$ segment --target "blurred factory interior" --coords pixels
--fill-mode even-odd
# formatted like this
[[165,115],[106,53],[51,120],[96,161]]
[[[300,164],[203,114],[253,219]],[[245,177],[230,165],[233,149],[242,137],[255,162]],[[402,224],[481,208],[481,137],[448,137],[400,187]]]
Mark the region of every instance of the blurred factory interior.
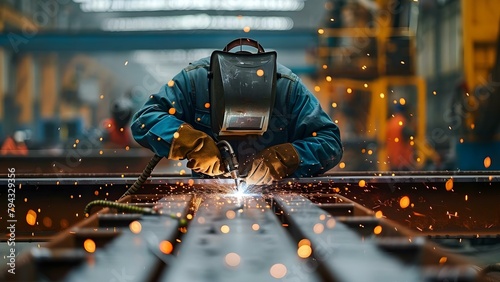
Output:
[[[438,1],[431,0],[409,1],[306,1],[300,0],[243,2],[231,0],[229,8],[223,1],[6,1],[1,2],[0,27],[0,141],[3,145],[2,158],[35,160],[30,165],[18,166],[25,172],[54,170],[47,161],[77,149],[79,141],[85,148],[75,153],[88,159],[139,155],[142,159],[145,152],[134,142],[117,144],[102,140],[105,120],[111,116],[111,108],[117,100],[129,99],[136,111],[150,94],[155,93],[189,62],[209,54],[236,37],[252,37],[269,50],[277,50],[280,62],[299,74],[340,127],[346,152],[343,162],[335,169],[345,171],[382,171],[399,169],[390,165],[386,150],[388,143],[386,135],[388,121],[397,105],[404,104],[412,118],[403,127],[412,128],[411,143],[414,149],[412,159],[400,169],[411,171],[432,170],[494,170],[499,168],[499,152],[498,81],[498,38],[499,14],[496,1]],[[8,150],[17,148],[13,138],[23,143],[19,150]],[[182,171],[181,166],[166,170],[176,173]],[[58,170],[65,173],[69,170],[67,166]],[[78,169],[85,170],[84,159]],[[113,155],[114,150],[126,151]]]
[[[26,177],[26,185],[16,198],[27,203],[18,214],[22,217],[38,210],[40,224],[27,221],[18,225],[19,236],[40,243],[83,218],[76,208],[63,202],[71,198],[93,199],[105,195],[108,200],[118,195],[107,186],[128,187],[147,165],[152,153],[128,137],[129,116],[120,110],[136,112],[151,94],[155,93],[189,63],[222,48],[234,38],[247,37],[257,40],[267,50],[276,50],[280,62],[299,75],[339,127],[345,151],[341,163],[326,174],[346,191],[369,210],[383,209],[384,214],[415,231],[425,231],[431,237],[452,232],[463,234],[493,234],[498,249],[500,211],[491,194],[497,197],[500,160],[500,0],[258,0],[250,1],[214,0],[0,0],[0,175],[6,175],[13,166],[19,178]],[[463,191],[452,204],[460,206],[464,198],[468,205],[473,205],[470,189],[477,185],[478,196],[475,206],[461,206],[460,216],[440,200],[431,206],[429,196],[421,195],[412,213],[388,203],[399,200],[409,190],[430,190]],[[184,163],[162,159],[152,175],[183,177],[191,175]],[[411,149],[410,155],[400,163],[390,150],[407,141]],[[42,195],[41,190],[55,184],[70,188],[78,184],[73,193],[61,186],[57,196]],[[64,216],[44,205],[53,201],[64,203],[70,216]],[[391,191],[384,202],[382,196],[367,192],[369,179],[363,175],[370,175],[376,191]],[[439,227],[439,219],[423,216],[440,211],[449,222]],[[42,220],[40,208],[45,212],[51,209],[50,224]],[[111,121],[116,115],[124,119],[119,127]],[[396,177],[380,181],[374,177],[385,175]],[[498,263],[498,252],[486,254]],[[85,176],[96,177],[92,182],[79,181]],[[112,129],[120,131],[121,137],[113,138]],[[431,178],[436,175],[453,175],[445,178]],[[347,187],[361,189],[358,195]],[[490,212],[483,212],[476,207],[482,207]],[[463,186],[459,184],[463,172]],[[404,120],[401,111],[408,115]]]

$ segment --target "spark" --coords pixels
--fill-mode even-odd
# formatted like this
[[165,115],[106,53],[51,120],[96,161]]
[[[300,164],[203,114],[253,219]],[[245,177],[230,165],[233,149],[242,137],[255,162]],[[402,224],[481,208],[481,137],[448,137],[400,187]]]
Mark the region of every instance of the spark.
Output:
[[142,226],[140,222],[138,221],[134,221],[129,224],[129,227],[132,233],[137,234],[139,234],[141,232],[142,228]]
[[165,241],[160,242],[159,247],[160,251],[165,254],[169,254],[173,251],[173,247],[172,243],[167,240],[163,240]]
[[484,163],[484,167],[487,168],[489,168],[491,164],[491,159],[489,156],[485,158],[483,162]]
[[229,226],[225,225],[222,225],[220,229],[222,233],[226,234],[229,233],[230,229]]
[[335,219],[331,218],[326,222],[326,226],[330,229],[333,229],[335,227],[336,223]]
[[301,239],[298,243],[298,247],[300,247],[304,245],[312,246],[311,245],[311,244],[310,240],[306,239]]
[[32,226],[35,225],[37,216],[37,213],[34,211],[30,209],[27,213],[26,218],[26,222],[30,225]]
[[284,264],[278,263],[279,264],[275,264],[270,268],[270,272],[271,276],[277,279],[279,279],[285,277],[287,270],[286,266]]
[[235,267],[239,265],[241,261],[241,257],[236,253],[228,253],[225,257],[225,262],[228,266],[233,267]]
[[446,191],[451,191],[453,188],[453,178],[449,178],[451,179],[447,180],[445,185]]
[[302,245],[297,249],[297,253],[300,258],[308,258],[312,253],[312,248],[308,245]]
[[407,196],[403,196],[400,200],[400,207],[404,209],[408,207],[410,204],[410,198]]
[[86,252],[87,251],[89,253],[94,253],[96,249],[96,246],[95,242],[91,239],[86,239],[84,242],[83,246]]
[[228,210],[226,213],[226,217],[229,219],[234,219],[236,215],[236,213],[232,210]]
[[321,234],[324,230],[324,225],[320,223],[318,223],[314,225],[313,229],[314,233],[319,234]]

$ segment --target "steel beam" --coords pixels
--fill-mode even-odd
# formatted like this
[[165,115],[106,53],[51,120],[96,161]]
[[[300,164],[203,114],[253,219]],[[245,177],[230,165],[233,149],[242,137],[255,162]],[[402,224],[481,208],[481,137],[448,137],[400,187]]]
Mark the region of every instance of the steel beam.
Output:
[[[163,267],[170,257],[161,252],[160,243],[166,240],[174,246],[178,235],[179,221],[172,218],[171,214],[176,214],[184,219],[189,211],[192,196],[186,195],[180,196],[168,196],[162,200],[147,203],[155,196],[149,196],[143,199],[135,196],[124,200],[134,200],[133,205],[144,205],[155,206],[163,215],[124,214],[112,213],[112,209],[105,209],[51,241],[38,248],[33,248],[18,259],[17,275],[6,277],[7,281],[139,281],[150,281]],[[84,248],[86,239],[91,239],[95,246],[95,251]],[[1,275],[6,273],[0,273],[0,280],[5,281]],[[135,228],[130,224],[135,222]]]
[[[425,246],[425,241],[422,237],[409,235],[405,229],[398,226],[391,228],[390,224],[374,216],[333,216],[316,204],[301,195],[286,194],[288,195],[275,195],[273,199],[277,210],[288,224],[291,232],[297,239],[307,238],[313,251],[313,256],[318,263],[317,268],[325,272],[336,282],[347,281],[352,282],[361,281],[477,281],[477,272],[467,262],[449,257],[445,257],[450,265],[443,264],[439,252]],[[344,206],[348,200],[340,196],[338,203]],[[332,205],[337,203],[330,203],[330,210]]]
[[99,32],[57,33],[41,32],[26,35],[19,31],[4,31],[0,36],[0,47],[15,52],[46,52],[50,51],[57,52],[78,52],[82,51],[89,52],[118,51],[145,50],[190,49],[206,48],[213,49],[221,49],[229,42],[239,37],[251,37],[257,40],[264,46],[271,49],[282,50],[298,49],[302,50],[317,46],[317,35],[311,31],[296,31],[284,33],[268,32],[253,32],[249,34],[237,32],[190,32],[183,33],[141,32]]
[[190,225],[188,234],[184,237],[179,256],[160,279],[159,281],[270,281],[281,278],[285,281],[320,281],[317,274],[309,270],[306,260],[300,259],[297,255],[297,245],[281,225],[277,218],[261,196],[228,197],[223,196],[206,198]]

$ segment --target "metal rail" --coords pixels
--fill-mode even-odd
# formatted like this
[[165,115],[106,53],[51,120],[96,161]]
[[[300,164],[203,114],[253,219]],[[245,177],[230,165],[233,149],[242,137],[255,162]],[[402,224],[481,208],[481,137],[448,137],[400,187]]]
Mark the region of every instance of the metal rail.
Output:
[[[51,241],[20,256],[16,276],[5,276],[5,272],[0,273],[0,280],[14,281],[155,281],[272,281],[279,279],[286,281],[463,281],[485,281],[474,263],[456,254],[448,253],[423,237],[387,219],[377,217],[372,211],[341,195],[335,194],[300,195],[289,193],[269,195],[225,195],[219,194],[189,195],[142,195],[128,196],[120,202],[154,208],[164,214],[174,213],[190,220],[186,230],[169,216],[115,213],[111,208],[104,209],[57,236]],[[94,243],[94,249],[89,249],[86,243],[89,239]]]

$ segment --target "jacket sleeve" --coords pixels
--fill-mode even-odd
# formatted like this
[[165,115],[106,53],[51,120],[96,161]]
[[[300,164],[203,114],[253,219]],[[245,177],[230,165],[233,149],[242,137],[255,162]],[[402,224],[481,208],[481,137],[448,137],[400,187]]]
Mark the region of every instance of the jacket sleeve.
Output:
[[150,96],[143,106],[133,117],[131,127],[132,134],[135,140],[141,145],[152,150],[156,154],[163,157],[168,157],[174,134],[178,129],[181,124],[188,122],[187,118],[193,115],[185,111],[192,109],[190,96],[189,77],[184,69],[168,83],[161,88],[159,92]]
[[340,132],[338,127],[322,109],[318,101],[308,89],[307,89],[298,78],[292,87],[292,94],[290,98],[291,119],[289,124],[292,143],[300,157],[300,164],[293,176],[298,177],[304,177],[315,176],[329,170],[339,163],[343,154],[343,148],[341,143]]

